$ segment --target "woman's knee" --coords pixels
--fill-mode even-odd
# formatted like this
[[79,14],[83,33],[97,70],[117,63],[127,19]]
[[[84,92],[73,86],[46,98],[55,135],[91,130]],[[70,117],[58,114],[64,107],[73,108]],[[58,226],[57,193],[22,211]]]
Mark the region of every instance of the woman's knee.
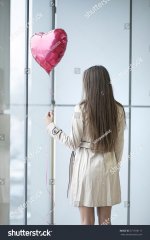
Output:
[[95,221],[94,208],[90,207],[86,207],[82,206],[84,207],[79,207],[81,216],[81,224],[84,225],[94,225]]

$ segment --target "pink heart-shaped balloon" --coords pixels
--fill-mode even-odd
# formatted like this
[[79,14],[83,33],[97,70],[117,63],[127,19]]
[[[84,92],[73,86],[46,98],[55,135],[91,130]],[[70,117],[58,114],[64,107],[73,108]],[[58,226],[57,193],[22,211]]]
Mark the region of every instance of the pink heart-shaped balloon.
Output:
[[31,45],[31,52],[34,58],[42,68],[44,68],[48,74],[49,74],[52,69],[57,65],[63,56],[65,52],[67,44],[67,36],[66,32],[62,29],[55,29],[47,33],[39,32],[41,33],[35,33],[31,38],[30,47]]

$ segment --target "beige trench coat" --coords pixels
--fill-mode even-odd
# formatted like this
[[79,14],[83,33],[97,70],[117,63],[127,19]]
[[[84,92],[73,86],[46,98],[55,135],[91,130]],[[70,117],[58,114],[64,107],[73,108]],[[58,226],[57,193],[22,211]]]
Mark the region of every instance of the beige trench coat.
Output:
[[72,118],[72,127],[71,132],[69,136],[53,122],[48,125],[47,128],[48,133],[57,140],[59,140],[73,151],[75,152],[75,159],[72,158],[73,162],[71,178],[71,182],[69,186],[69,196],[74,206],[85,206],[90,207],[111,206],[117,204],[121,202],[121,191],[119,174],[120,164],[123,152],[124,140],[125,118],[124,120],[123,109],[118,105],[119,121],[119,131],[117,140],[115,148],[115,151],[102,154],[100,153],[93,153],[89,146],[90,139],[88,134],[86,125],[86,121],[83,121],[83,113],[82,108],[79,104],[75,106],[74,111]]

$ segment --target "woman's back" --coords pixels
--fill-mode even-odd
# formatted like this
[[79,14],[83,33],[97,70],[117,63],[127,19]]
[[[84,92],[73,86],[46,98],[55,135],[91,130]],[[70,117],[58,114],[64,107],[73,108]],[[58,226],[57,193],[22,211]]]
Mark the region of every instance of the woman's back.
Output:
[[[118,125],[119,123],[119,118],[121,110],[124,110],[123,106],[115,100],[113,92],[113,88],[111,82],[109,74],[106,68],[102,66],[94,66],[84,71],[83,80],[83,92],[82,100],[80,104],[85,124],[84,129],[85,134],[83,135],[88,138],[86,139],[91,141],[95,143],[92,145],[91,149],[96,152],[104,152],[102,153],[110,152],[114,150],[119,129]],[[125,112],[124,113],[124,119],[125,117]]]
[[[82,117],[83,125],[83,134],[82,141],[85,142],[89,143],[91,142],[91,138],[88,130],[89,129],[88,126],[88,122],[87,115],[84,109],[84,104],[78,104],[76,108],[78,110]],[[120,129],[124,130],[125,126],[124,110],[122,106],[122,105],[117,102],[116,103],[118,115],[118,134],[119,136],[119,131]],[[100,137],[96,140],[100,141],[109,134],[111,134],[111,129],[108,129],[103,135],[99,136]]]

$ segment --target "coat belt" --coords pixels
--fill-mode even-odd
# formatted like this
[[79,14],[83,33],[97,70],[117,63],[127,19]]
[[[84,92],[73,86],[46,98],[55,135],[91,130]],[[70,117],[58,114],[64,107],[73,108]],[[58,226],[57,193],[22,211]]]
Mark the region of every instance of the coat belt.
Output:
[[79,146],[79,147],[90,148],[91,147],[91,143],[90,142],[82,141]]

